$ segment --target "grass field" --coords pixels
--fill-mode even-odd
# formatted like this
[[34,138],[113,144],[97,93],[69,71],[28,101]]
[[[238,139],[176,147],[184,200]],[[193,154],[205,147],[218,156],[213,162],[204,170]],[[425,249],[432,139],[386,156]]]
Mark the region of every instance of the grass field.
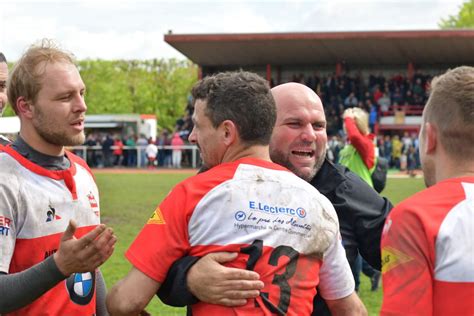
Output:
[[[113,227],[118,239],[116,249],[112,257],[101,268],[108,287],[112,286],[129,271],[130,265],[123,255],[143,225],[153,212],[156,206],[165,196],[173,185],[193,174],[161,174],[152,173],[148,174],[97,174],[96,177],[101,196],[102,221]],[[394,204],[423,188],[423,181],[419,179],[394,179],[390,178],[386,188],[382,195],[387,196]],[[366,305],[370,315],[378,315],[381,301],[381,290],[370,292],[370,285],[368,280],[365,276],[361,276],[360,296]],[[185,309],[168,307],[155,298],[146,310],[153,315],[185,315]]]

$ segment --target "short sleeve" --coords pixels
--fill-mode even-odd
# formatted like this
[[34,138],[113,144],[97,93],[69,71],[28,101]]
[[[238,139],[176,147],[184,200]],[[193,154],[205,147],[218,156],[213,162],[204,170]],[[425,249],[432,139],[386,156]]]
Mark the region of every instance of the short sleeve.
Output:
[[322,265],[320,269],[320,283],[318,287],[322,297],[327,300],[331,300],[340,299],[346,297],[354,292],[355,286],[354,278],[351,271],[349,264],[346,257],[345,251],[342,245],[342,241],[339,232],[338,232],[337,236],[326,252],[325,252]]
[[127,259],[138,269],[157,282],[162,283],[166,276],[169,267],[178,259],[186,255],[190,248],[189,241],[189,236],[187,226],[190,215],[188,211],[187,194],[185,188],[181,185],[177,185],[155,210],[126,253]]

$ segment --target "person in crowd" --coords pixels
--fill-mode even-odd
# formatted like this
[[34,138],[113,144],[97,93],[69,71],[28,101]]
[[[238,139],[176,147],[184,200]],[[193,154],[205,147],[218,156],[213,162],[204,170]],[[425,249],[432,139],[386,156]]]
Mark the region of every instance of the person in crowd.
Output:
[[172,164],[173,168],[181,168],[182,152],[182,147],[184,146],[184,142],[181,137],[179,132],[175,132],[171,141],[171,146],[173,146],[172,153]]
[[[339,157],[339,163],[345,166],[358,175],[370,186],[373,187],[373,183],[371,175],[375,168],[376,158],[376,149],[374,143],[375,134],[370,133],[368,121],[368,113],[360,108],[349,108],[343,113],[344,122],[344,126],[347,133],[348,144],[341,150]],[[357,259],[351,267],[354,275],[356,286],[356,291],[358,291],[360,283],[360,272],[363,271],[371,280],[371,287],[372,291],[377,291],[380,277],[380,272],[374,269],[364,260],[359,255]]]
[[[7,81],[9,72],[8,68],[7,61],[3,53],[0,52],[0,117],[1,117],[6,107],[8,102],[7,91]],[[0,135],[0,145],[2,144],[4,145],[9,143],[10,142],[7,138],[2,135]]]
[[137,165],[137,152],[135,136],[133,135],[129,135],[126,140],[124,145],[128,147],[127,152],[127,166],[130,167],[135,168]]
[[414,145],[410,145],[407,152],[407,174],[411,177],[415,177],[416,175],[415,171],[417,166],[416,165],[417,160],[416,159],[416,155],[417,153]]
[[124,145],[121,139],[120,135],[116,135],[114,139],[114,145],[113,143],[114,148],[113,150],[114,162],[114,166],[121,166],[123,162],[123,149]]
[[392,144],[392,155],[391,153],[392,159],[392,166],[398,169],[402,168],[401,167],[401,161],[402,151],[403,145],[400,139],[399,135],[394,135],[391,140]]
[[371,176],[371,171],[374,169],[376,160],[374,140],[375,136],[369,129],[367,112],[359,108],[348,108],[343,114],[344,124],[344,128],[347,134],[347,138],[348,144],[341,150],[339,158],[339,163],[347,167],[362,178],[369,186],[373,187]]
[[160,167],[164,166],[165,160],[165,152],[164,148],[167,136],[167,134],[166,130],[163,130],[159,135],[156,140],[155,145],[157,145],[158,149],[157,164],[158,167]]
[[392,145],[391,136],[389,135],[385,135],[383,141],[383,147],[384,157],[387,161],[390,167],[391,164],[392,166]]
[[163,149],[164,155],[164,159],[163,166],[167,168],[171,168],[172,164],[172,149],[169,148],[170,145],[171,147],[171,138],[170,134],[166,129],[163,133],[163,143],[165,147],[164,151]]
[[101,145],[102,145],[103,161],[103,166],[107,168],[112,166],[112,155],[113,151],[112,146],[114,145],[114,141],[109,133],[107,133],[104,138]]
[[93,147],[97,145],[96,135],[94,133],[90,133],[87,137],[85,142],[84,145],[87,146],[87,153],[86,155],[87,159],[86,161],[90,167],[94,167],[98,166],[98,161],[96,151]]
[[105,302],[105,285],[99,268],[112,254],[116,240],[112,230],[100,224],[100,208],[98,190],[91,171],[82,159],[65,150],[64,146],[84,144],[84,117],[87,107],[84,101],[85,86],[70,54],[58,48],[51,41],[43,40],[40,44],[31,46],[19,60],[12,71],[8,86],[8,98],[13,109],[20,119],[21,125],[18,139],[10,145],[0,147],[0,314],[5,315],[106,315]]
[[381,98],[380,96],[379,100],[378,98],[377,104],[379,107],[381,112],[386,112],[388,111],[391,104],[391,102],[389,96],[388,97],[387,93],[383,93]]
[[[306,315],[311,312],[313,299],[319,279],[321,292],[327,297],[329,304],[350,309],[354,315],[364,314],[365,310],[355,299],[353,279],[340,241],[337,217],[330,202],[313,187],[283,167],[271,162],[268,147],[276,117],[275,103],[266,81],[255,74],[244,72],[230,72],[204,78],[192,90],[195,106],[193,117],[194,128],[188,139],[199,146],[204,164],[208,170],[188,179],[177,185],[155,211],[126,254],[134,266],[127,276],[113,287],[108,295],[107,306],[111,315],[136,314],[144,308],[159,288],[173,262],[187,253],[198,256],[218,251],[239,252],[229,264],[236,268],[245,268],[259,273],[261,294],[243,306],[228,307],[201,302],[192,306],[192,315],[224,315],[229,313]],[[306,145],[299,145],[295,161],[306,165],[306,153],[314,153],[315,149],[308,140]],[[318,132],[324,130],[324,125],[314,127]],[[308,132],[308,139],[312,138],[312,127]]]
[[376,133],[375,127],[378,122],[378,111],[376,106],[372,104],[369,104],[368,111],[369,109],[369,128],[372,133]]
[[[303,85],[295,83],[287,83],[272,88],[272,94],[275,99],[277,111],[277,121],[270,141],[270,154],[272,161],[284,166],[312,185],[328,198],[334,206],[338,215],[343,244],[349,264],[353,265],[359,252],[368,263],[379,269],[381,265],[380,256],[380,240],[384,221],[392,206],[388,200],[378,195],[366,182],[343,166],[334,164],[325,158],[327,145],[326,122],[322,102],[312,90]],[[244,273],[245,271],[230,268],[220,265],[235,258],[235,254],[220,253],[207,255],[202,258],[190,256],[182,258],[172,266],[158,294],[166,304],[177,306],[189,305],[199,300],[214,304],[233,305],[245,305],[248,299],[258,295],[259,283],[253,275]],[[313,302],[313,315],[330,315],[328,307],[318,293]],[[331,306],[331,311],[335,316],[342,312]]]
[[346,108],[353,107],[357,106],[358,102],[358,100],[354,93],[355,92],[351,92],[345,99],[344,101],[344,105]]
[[139,159],[137,158],[139,163],[139,167],[146,167],[144,166],[148,165],[147,160],[146,147],[147,147],[149,143],[145,136],[146,135],[140,134],[139,138],[138,138],[136,143],[137,147],[137,151],[139,154]]
[[158,154],[158,149],[155,143],[151,137],[150,137],[148,141],[148,144],[145,150],[146,151],[146,155],[148,162],[148,168],[151,169],[155,168],[155,161]]
[[474,209],[474,67],[463,66],[448,71],[444,74],[432,80],[430,95],[423,112],[419,143],[421,161],[425,183],[428,188],[416,194],[397,205],[387,219],[382,238],[383,303],[380,315],[474,315],[474,302],[471,297],[474,292],[473,238],[474,226],[473,216]]

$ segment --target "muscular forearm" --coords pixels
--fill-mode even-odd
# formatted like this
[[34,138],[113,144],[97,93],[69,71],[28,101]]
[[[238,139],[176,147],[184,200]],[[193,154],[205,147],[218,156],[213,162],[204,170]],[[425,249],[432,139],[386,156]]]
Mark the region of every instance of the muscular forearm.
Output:
[[0,275],[0,313],[5,313],[13,311],[23,307],[31,303],[36,299],[52,288],[61,281],[66,278],[58,269],[52,255],[45,260],[28,269],[18,273],[10,274],[4,274]]

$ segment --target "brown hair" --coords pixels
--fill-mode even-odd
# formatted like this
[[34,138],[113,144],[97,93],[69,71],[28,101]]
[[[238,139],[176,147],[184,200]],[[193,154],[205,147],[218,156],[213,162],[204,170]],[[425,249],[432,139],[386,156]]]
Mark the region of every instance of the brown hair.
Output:
[[231,120],[236,125],[241,139],[248,145],[268,145],[269,143],[276,119],[276,111],[275,102],[269,88],[267,81],[256,74],[242,71],[236,72],[226,72],[207,77],[198,82],[192,89],[192,94],[194,101],[198,99],[207,101],[206,111],[206,115],[210,120],[216,129],[224,120]]
[[460,160],[474,160],[474,67],[462,66],[448,71],[444,74],[434,78],[431,83],[431,88],[430,95],[423,113],[424,121],[432,123],[438,128],[440,142],[447,152],[451,157]]
[[63,62],[75,64],[75,58],[71,53],[61,50],[52,40],[44,39],[37,44],[31,45],[15,65],[10,75],[10,78],[8,84],[8,98],[12,107],[17,114],[16,102],[20,97],[24,97],[25,99],[34,103],[42,84],[42,79],[47,63]]

